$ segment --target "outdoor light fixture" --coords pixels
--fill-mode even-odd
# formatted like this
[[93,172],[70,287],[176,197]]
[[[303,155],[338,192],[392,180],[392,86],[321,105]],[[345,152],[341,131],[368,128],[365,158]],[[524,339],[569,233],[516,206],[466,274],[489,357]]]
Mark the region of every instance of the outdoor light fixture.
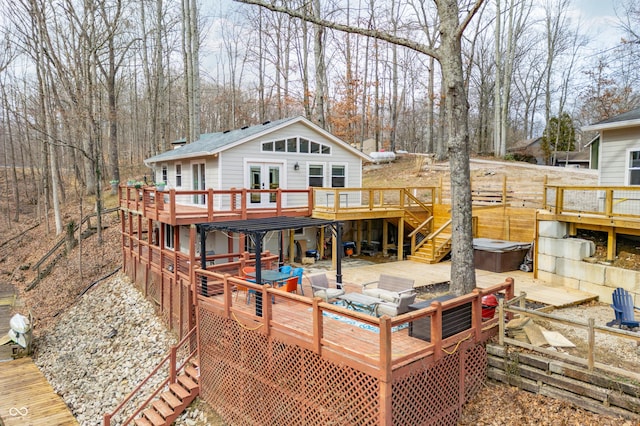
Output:
[[300,167],[297,161],[294,165],[294,170],[297,171],[298,171]]

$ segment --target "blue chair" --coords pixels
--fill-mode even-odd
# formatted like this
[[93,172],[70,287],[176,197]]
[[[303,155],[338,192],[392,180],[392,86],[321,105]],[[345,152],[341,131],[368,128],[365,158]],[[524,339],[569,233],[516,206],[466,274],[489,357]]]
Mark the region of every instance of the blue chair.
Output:
[[607,323],[607,326],[612,326],[616,325],[619,327],[625,326],[631,328],[640,327],[640,321],[635,321],[634,310],[640,310],[640,308],[634,306],[632,297],[624,288],[616,288],[612,294],[613,304],[610,306],[614,309],[615,319]]
[[291,274],[293,267],[289,265],[285,265],[281,266],[280,269],[279,269],[281,273],[290,274]]
[[298,285],[300,289],[301,293],[301,295],[304,295],[303,287],[302,282],[304,269],[302,267],[298,267],[293,269],[291,275],[294,276],[298,277]]

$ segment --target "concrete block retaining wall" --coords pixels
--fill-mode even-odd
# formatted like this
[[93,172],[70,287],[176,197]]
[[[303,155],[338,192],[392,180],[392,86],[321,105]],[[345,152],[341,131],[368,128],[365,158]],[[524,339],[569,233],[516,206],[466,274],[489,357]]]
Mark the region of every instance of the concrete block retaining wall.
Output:
[[566,238],[568,230],[568,224],[554,221],[540,221],[538,227],[539,235],[537,247],[538,254],[537,261],[538,279],[557,285],[565,286],[581,290],[598,295],[600,302],[611,303],[613,290],[618,287],[622,287],[632,294],[636,306],[640,306],[640,272],[618,268],[601,264],[584,261],[595,253],[595,246],[593,242],[577,238]]

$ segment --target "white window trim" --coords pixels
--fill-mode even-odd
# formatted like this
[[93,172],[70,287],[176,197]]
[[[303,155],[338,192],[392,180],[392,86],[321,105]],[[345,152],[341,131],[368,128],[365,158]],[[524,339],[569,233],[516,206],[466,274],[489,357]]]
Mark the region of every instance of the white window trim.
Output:
[[[178,162],[174,164],[174,171],[175,187],[180,189],[183,185],[184,173],[184,168],[182,163]],[[178,175],[176,170],[179,165],[181,171],[179,175]],[[178,176],[180,176],[181,177],[180,181],[180,185],[178,185]]]
[[[164,248],[170,250],[175,251],[175,234],[176,230],[173,226],[169,224],[163,223],[164,229]],[[171,229],[173,234],[173,238],[168,238],[169,230]],[[168,240],[169,241],[171,245],[167,245]]]
[[309,185],[310,171],[310,167],[313,166],[322,166],[323,168],[322,184],[321,188],[325,188],[327,183],[327,170],[328,170],[326,162],[322,162],[310,161],[306,163],[306,183],[308,187]]
[[348,188],[349,186],[349,178],[348,180],[349,172],[349,164],[345,162],[332,162],[330,163],[329,164],[328,171],[329,179],[331,182],[331,186],[332,188],[333,180],[333,175],[332,170],[333,166],[343,166],[344,168],[344,188]]
[[[633,148],[628,148],[626,151],[625,164],[625,186],[630,186],[637,187],[640,185],[631,185],[630,180],[631,176],[630,175],[631,166],[630,165],[631,153],[634,152],[640,152],[640,147],[631,147]],[[634,170],[636,170],[635,167]]]

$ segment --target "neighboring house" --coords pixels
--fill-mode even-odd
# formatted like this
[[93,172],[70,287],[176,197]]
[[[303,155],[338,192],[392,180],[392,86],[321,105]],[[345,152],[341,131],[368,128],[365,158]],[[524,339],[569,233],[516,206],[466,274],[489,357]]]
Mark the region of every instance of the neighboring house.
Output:
[[640,185],[640,108],[638,108],[597,123],[582,127],[582,131],[596,131],[600,133],[598,156],[599,164],[598,181],[599,185],[608,186],[623,186]]
[[545,164],[543,151],[541,147],[542,138],[540,137],[531,139],[523,140],[517,142],[512,146],[507,148],[507,152],[513,154],[517,154],[525,158],[535,158],[535,164],[541,165]]
[[584,148],[587,149],[588,147],[590,156],[589,165],[590,168],[596,170],[599,168],[599,156],[600,138],[600,134],[597,134],[593,139],[586,144]]
[[565,151],[557,153],[556,166],[565,167],[583,168],[588,169],[590,168],[590,151],[571,151],[567,152]]
[[[168,188],[180,191],[227,190],[238,188],[272,190],[305,190],[311,187],[362,187],[362,161],[372,161],[369,157],[303,117],[294,117],[229,131],[201,135],[199,140],[188,144],[180,143],[173,149],[145,160],[145,164],[153,170],[156,182],[166,182]],[[250,193],[246,200],[247,208],[275,208],[278,194],[272,193]],[[206,206],[206,198],[204,194],[193,195],[177,194],[175,203],[194,208]],[[308,205],[308,194],[301,192],[297,194],[290,193],[283,195],[282,206]],[[227,250],[226,239],[218,241],[207,241],[208,250],[220,251]],[[216,210],[227,208],[231,198],[220,197],[214,200]],[[305,236],[306,242],[315,245],[315,233]],[[183,234],[187,233],[189,229],[182,229]],[[178,240],[186,242],[186,237]],[[322,200],[328,203],[334,200]]]

